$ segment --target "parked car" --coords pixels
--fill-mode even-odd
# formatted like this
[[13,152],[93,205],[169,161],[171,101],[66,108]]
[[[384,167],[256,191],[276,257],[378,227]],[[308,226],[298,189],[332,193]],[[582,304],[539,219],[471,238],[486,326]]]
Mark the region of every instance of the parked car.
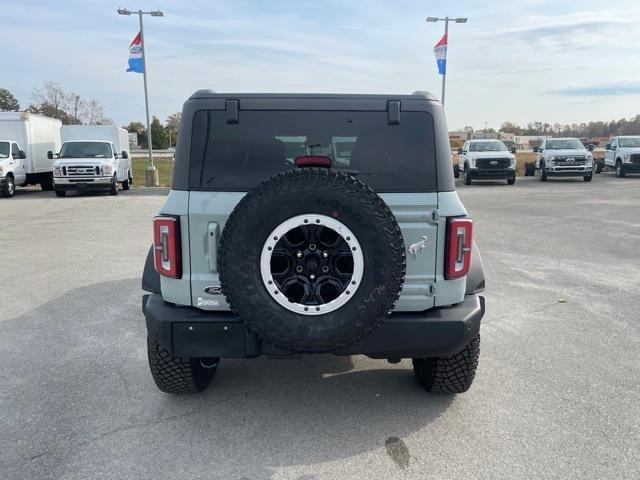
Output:
[[466,141],[463,147],[459,149],[458,153],[460,157],[459,164],[463,173],[465,185],[470,185],[473,180],[485,180],[506,179],[509,185],[514,185],[516,177],[516,169],[515,146],[509,151],[502,141],[493,139],[478,139]]
[[540,180],[544,182],[549,177],[583,177],[584,181],[588,182],[592,180],[593,170],[593,155],[583,144],[578,138],[551,138],[543,141],[540,147],[533,148],[538,154],[536,160],[536,167],[540,172]]
[[623,177],[630,173],[633,174],[640,173],[640,136],[618,136],[612,138],[605,148],[604,163],[596,165],[597,173],[599,173],[604,169],[610,169],[615,171],[617,177]]
[[59,120],[27,112],[0,112],[0,195],[4,197],[13,197],[16,186],[40,185],[42,190],[49,191],[53,189],[52,167],[53,161],[47,157],[47,151],[51,149],[58,149],[60,145],[60,133],[61,121]]
[[154,239],[143,273],[143,307],[148,333],[148,356],[151,373],[159,389],[173,394],[200,391],[212,380],[221,357],[294,356],[304,353],[361,354],[394,362],[411,357],[417,381],[428,391],[454,393],[466,392],[473,380],[479,357],[479,326],[484,313],[484,276],[479,252],[472,238],[473,224],[455,190],[443,106],[430,94],[390,96],[380,95],[219,94],[206,90],[195,92],[184,105],[171,190],[154,222]]
[[63,143],[59,153],[48,152],[50,158],[57,158],[54,164],[54,185],[56,196],[63,197],[69,191],[106,190],[113,195],[118,195],[118,183],[122,184],[123,190],[128,190],[133,180],[127,131],[119,127],[108,125],[74,125],[62,127],[61,134]]

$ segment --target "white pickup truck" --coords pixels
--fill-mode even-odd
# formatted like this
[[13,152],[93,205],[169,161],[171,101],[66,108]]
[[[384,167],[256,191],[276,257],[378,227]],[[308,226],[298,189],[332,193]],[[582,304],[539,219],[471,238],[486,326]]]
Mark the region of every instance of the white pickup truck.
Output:
[[588,182],[592,180],[593,172],[593,155],[583,144],[578,138],[549,138],[544,140],[541,146],[534,148],[534,152],[538,153],[536,160],[536,169],[540,170],[539,180],[545,182],[550,177],[554,176],[561,177],[583,177],[584,181]]
[[0,196],[7,197],[14,197],[16,185],[21,186],[40,184],[43,191],[53,190],[52,167],[53,160],[48,159],[47,151],[51,149],[58,149],[60,145],[60,133],[61,121],[51,118],[27,112],[0,112]]
[[122,184],[123,190],[128,190],[133,180],[128,139],[128,133],[124,129],[111,125],[88,126],[62,126],[61,135],[63,143],[59,153],[48,152],[51,158],[58,157],[53,166],[54,188],[57,196],[62,197],[69,191],[107,190],[112,195],[118,195],[118,183]]
[[596,166],[596,172],[599,173],[605,168],[615,170],[616,176],[620,178],[630,173],[640,173],[640,136],[618,136],[610,139],[610,141],[606,146],[604,161]]
[[464,175],[464,184],[469,185],[475,180],[487,180],[506,179],[509,185],[514,185],[516,178],[516,167],[515,148],[509,150],[502,141],[493,139],[475,139],[466,141],[463,147],[458,150],[459,158],[459,164]]

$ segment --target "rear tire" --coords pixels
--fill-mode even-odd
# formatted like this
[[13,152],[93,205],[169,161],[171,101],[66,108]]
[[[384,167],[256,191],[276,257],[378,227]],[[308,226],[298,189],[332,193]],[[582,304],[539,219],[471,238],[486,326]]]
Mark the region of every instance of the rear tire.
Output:
[[5,179],[5,181],[1,189],[1,195],[6,198],[11,198],[14,196],[15,192],[15,185],[14,180],[12,176],[8,175]]
[[54,189],[53,177],[50,173],[44,180],[40,182],[41,190],[44,191],[53,191]]
[[547,180],[547,176],[544,165],[543,163],[540,168],[540,177],[539,177],[541,182],[546,182]]
[[426,391],[434,393],[446,393],[453,394],[466,392],[470,387],[474,379],[478,363],[480,350],[480,336],[478,335],[469,342],[461,352],[451,355],[439,357],[413,359],[414,372],[418,382]]
[[55,195],[58,197],[65,197],[66,195],[66,191],[64,190],[60,190],[56,189],[55,191]]
[[147,340],[149,367],[155,383],[160,390],[167,393],[176,394],[197,393],[205,389],[216,373],[219,358],[207,359],[172,357],[160,342],[148,335]]
[[129,180],[127,179],[122,182],[122,188],[125,192],[126,191],[130,189]]
[[464,184],[467,185],[471,185],[472,181],[470,173],[468,172],[468,168],[465,168],[464,175]]
[[601,162],[600,161],[596,161],[594,167],[594,171],[596,174],[600,174],[602,172],[603,168],[603,166]]
[[459,164],[455,164],[453,167],[454,172],[454,176],[455,178],[459,178],[460,174],[460,171]]
[[624,178],[625,177],[625,173],[622,165],[622,161],[618,159],[616,163],[615,170],[616,177],[620,178]]
[[112,182],[111,189],[110,187],[109,194],[112,195],[118,195],[118,186],[117,177],[114,175]]

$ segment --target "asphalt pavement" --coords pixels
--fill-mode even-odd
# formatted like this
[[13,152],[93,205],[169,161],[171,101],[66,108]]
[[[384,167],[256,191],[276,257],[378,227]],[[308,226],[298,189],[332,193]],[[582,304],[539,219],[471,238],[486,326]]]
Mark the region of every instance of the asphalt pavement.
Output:
[[148,371],[139,279],[152,234],[151,220],[162,204],[166,190],[133,189],[116,197],[102,195],[54,197],[53,193],[19,188],[14,199],[0,199],[0,468],[1,479],[300,479],[619,479],[639,478],[640,456],[640,177],[620,179],[601,173],[591,183],[568,179],[541,183],[535,178],[519,178],[514,187],[495,181],[466,187],[458,184],[458,192],[472,217],[487,276],[487,313],[483,322],[480,364],[476,380],[469,392],[455,397],[427,394],[416,385],[409,360],[393,365],[363,357],[308,356],[293,360],[223,360],[213,383],[199,396],[170,396],[157,390]]

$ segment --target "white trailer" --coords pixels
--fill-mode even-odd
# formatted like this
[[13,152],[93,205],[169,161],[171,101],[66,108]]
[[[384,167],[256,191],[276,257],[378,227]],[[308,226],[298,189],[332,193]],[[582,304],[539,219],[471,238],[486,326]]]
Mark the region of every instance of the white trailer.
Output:
[[108,190],[115,196],[118,192],[118,183],[121,183],[124,190],[128,190],[133,180],[129,146],[129,135],[125,129],[110,125],[70,125],[61,128],[62,146],[58,153],[51,152],[51,157],[58,157],[54,165],[54,188],[57,196],[65,196],[67,191]]
[[40,184],[43,190],[53,190],[53,160],[48,158],[47,152],[51,150],[57,151],[60,147],[60,135],[61,121],[59,120],[28,112],[0,112],[0,193],[5,197],[10,197],[14,195],[16,185],[22,186]]

